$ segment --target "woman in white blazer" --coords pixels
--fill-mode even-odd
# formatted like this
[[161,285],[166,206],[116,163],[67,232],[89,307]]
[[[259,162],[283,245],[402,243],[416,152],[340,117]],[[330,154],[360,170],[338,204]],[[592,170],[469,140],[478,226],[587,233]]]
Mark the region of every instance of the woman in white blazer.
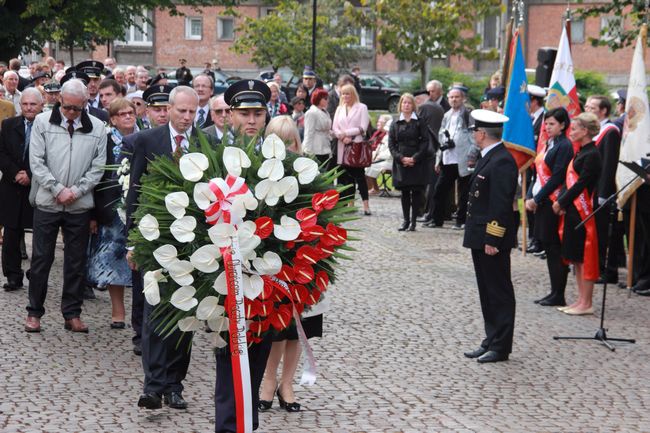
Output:
[[[364,168],[360,167],[349,167],[342,164],[342,159],[344,151],[345,145],[353,142],[360,142],[364,141],[367,129],[369,125],[369,118],[367,106],[359,101],[358,94],[353,84],[345,84],[340,91],[340,103],[335,113],[332,127],[334,134],[338,140],[337,147],[337,163],[343,168],[343,172],[338,179],[340,183],[345,185],[349,184],[356,185],[362,198],[364,214],[371,215],[368,198],[368,190],[365,178]],[[354,194],[355,189],[352,188],[345,192],[350,195]]]
[[332,151],[330,140],[330,134],[332,127],[332,121],[326,109],[328,104],[328,92],[323,89],[317,89],[312,93],[311,100],[311,106],[304,116],[304,140],[302,145],[304,153],[309,155],[313,155],[322,163],[328,160],[331,156]]

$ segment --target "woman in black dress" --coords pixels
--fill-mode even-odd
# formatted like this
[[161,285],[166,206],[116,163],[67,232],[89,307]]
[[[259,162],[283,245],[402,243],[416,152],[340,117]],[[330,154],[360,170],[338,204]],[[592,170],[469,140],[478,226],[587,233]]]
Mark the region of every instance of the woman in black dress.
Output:
[[534,238],[540,240],[546,253],[551,290],[549,294],[535,302],[543,306],[565,306],[565,291],[568,275],[568,267],[561,258],[561,244],[558,231],[559,217],[552,211],[552,206],[559,196],[560,189],[564,182],[567,168],[573,156],[573,146],[565,134],[570,124],[570,119],[567,110],[560,107],[548,111],[544,118],[544,127],[549,139],[544,148],[535,158],[536,180],[530,186],[525,204],[526,210],[535,213]]
[[429,180],[431,168],[426,162],[431,158],[431,149],[426,122],[419,119],[415,112],[416,107],[413,95],[406,93],[401,96],[399,103],[399,118],[391,124],[388,145],[393,158],[392,180],[394,187],[402,192],[401,200],[404,222],[397,230],[402,231],[415,231],[416,223],[416,218],[423,200],[423,192]]
[[562,247],[561,251],[563,259],[574,264],[578,293],[578,299],[572,304],[567,307],[561,307],[561,311],[571,315],[580,315],[593,314],[592,300],[594,283],[599,278],[598,253],[598,243],[595,222],[593,218],[577,230],[574,228],[593,213],[593,191],[598,182],[602,168],[602,164],[599,152],[593,141],[593,137],[597,135],[600,129],[600,124],[596,116],[591,113],[582,113],[574,119],[570,135],[573,142],[580,143],[580,148],[567,169],[566,182],[558,199],[553,205],[554,212],[564,218],[561,225]]

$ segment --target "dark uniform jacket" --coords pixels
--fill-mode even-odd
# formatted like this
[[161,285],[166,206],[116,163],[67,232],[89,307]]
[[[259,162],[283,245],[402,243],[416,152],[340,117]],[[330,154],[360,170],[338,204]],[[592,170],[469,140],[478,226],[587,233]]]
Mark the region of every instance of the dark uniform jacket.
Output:
[[[423,186],[427,184],[431,175],[431,164],[426,164],[426,161],[430,161],[432,154],[428,129],[425,121],[418,118],[413,118],[408,122],[405,120],[396,120],[392,122],[389,133],[388,145],[393,158],[393,166],[392,170],[393,180],[393,184],[396,188],[416,186]],[[401,157],[413,157],[417,163],[412,167],[406,167],[401,164]]]
[[441,105],[429,99],[418,108],[418,116],[425,121],[432,139],[432,143],[436,152],[440,146],[438,139],[439,132],[445,112]]
[[598,145],[598,149],[600,153],[602,164],[602,170],[598,186],[597,195],[602,198],[607,198],[617,190],[615,178],[618,165],[621,136],[618,130],[612,128],[604,134]]
[[499,143],[496,147],[492,148],[486,155],[479,160],[470,180],[470,188],[463,246],[472,249],[483,249],[486,244],[501,249],[514,248],[516,244],[516,223],[513,210],[513,203],[517,185],[518,171],[515,161],[503,144]]
[[[119,177],[114,169],[106,169],[99,183],[94,190],[94,195],[95,207],[92,218],[96,220],[99,224],[108,225],[112,223],[116,214],[116,207],[118,206],[123,193],[122,186],[117,183]],[[106,148],[107,153],[106,164],[108,166],[121,162],[121,147],[116,145],[113,140],[112,135],[108,133]]]
[[32,175],[29,163],[29,154],[25,155],[25,119],[22,115],[5,119],[0,130],[0,169],[2,176],[0,183],[0,200],[3,204],[0,208],[0,224],[6,226],[14,228],[32,228],[33,210],[29,202],[30,185],[23,186],[15,182],[15,176],[20,171],[24,169],[31,180]]

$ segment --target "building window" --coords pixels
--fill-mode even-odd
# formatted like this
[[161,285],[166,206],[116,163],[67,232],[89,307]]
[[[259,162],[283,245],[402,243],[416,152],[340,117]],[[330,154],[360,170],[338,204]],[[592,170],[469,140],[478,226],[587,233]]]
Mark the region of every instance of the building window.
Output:
[[198,17],[186,17],[185,22],[185,39],[192,40],[202,40],[202,18]]
[[355,28],[350,30],[350,33],[357,38],[357,42],[353,44],[354,47],[372,50],[374,49],[374,30],[367,28]]
[[234,18],[218,17],[217,20],[217,40],[234,40]]
[[153,18],[153,11],[147,11],[141,16],[137,16],[133,18],[134,24],[127,29],[123,40],[117,42],[120,44],[130,45],[151,46],[153,39],[153,26],[149,23]]
[[[570,30],[571,28],[571,44],[581,44],[585,42],[585,24],[584,20],[572,20]],[[564,19],[563,22],[564,25]]]
[[265,7],[260,7],[259,17],[261,18],[275,13],[276,12],[275,7],[269,7],[263,6]]
[[622,26],[622,18],[613,16],[606,17],[601,17],[601,36],[602,40],[609,42],[613,42],[620,43],[620,35],[623,29]]
[[483,50],[499,49],[500,39],[500,17],[497,15],[484,18],[484,19],[478,26],[478,32],[481,36],[482,40],[480,45]]

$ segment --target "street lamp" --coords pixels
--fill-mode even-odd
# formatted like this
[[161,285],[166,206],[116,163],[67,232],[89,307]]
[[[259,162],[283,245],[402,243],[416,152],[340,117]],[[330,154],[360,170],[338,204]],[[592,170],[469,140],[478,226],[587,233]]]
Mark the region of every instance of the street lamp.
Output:
[[317,24],[316,19],[317,21],[317,0],[313,0],[312,23],[312,57],[311,62],[312,70],[316,71],[316,42]]

